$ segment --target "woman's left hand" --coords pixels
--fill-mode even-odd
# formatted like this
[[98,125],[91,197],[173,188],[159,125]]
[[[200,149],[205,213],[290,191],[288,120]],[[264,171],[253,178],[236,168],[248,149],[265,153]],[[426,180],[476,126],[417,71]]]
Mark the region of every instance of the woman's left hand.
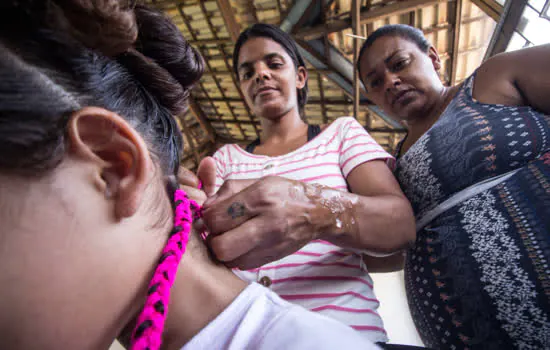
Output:
[[230,267],[237,267],[244,270],[255,268],[280,259],[295,252],[317,237],[318,227],[314,224],[319,222],[319,210],[306,194],[306,185],[300,182],[278,177],[266,177],[253,182],[249,181],[227,180],[214,196],[208,199],[204,206],[203,219],[210,232],[208,243],[212,251],[218,259]]

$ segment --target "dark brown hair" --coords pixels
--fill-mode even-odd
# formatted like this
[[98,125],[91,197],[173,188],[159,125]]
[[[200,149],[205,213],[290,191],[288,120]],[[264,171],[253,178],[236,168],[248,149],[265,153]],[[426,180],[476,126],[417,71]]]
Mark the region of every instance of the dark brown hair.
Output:
[[173,116],[182,113],[186,108],[190,89],[202,75],[204,68],[202,58],[185,40],[175,25],[165,16],[144,6],[131,7],[123,1],[104,0],[6,0],[0,3],[0,155],[0,171],[38,175],[55,167],[62,160],[65,153],[66,124],[71,113],[85,106],[99,106],[117,113],[123,117],[143,136],[166,174],[176,174],[182,150],[182,138]]
[[[237,79],[239,79],[238,68],[238,64],[239,54],[242,47],[250,38],[262,37],[270,39],[278,43],[286,51],[293,61],[295,68],[302,67],[306,68],[306,64],[295,43],[291,36],[279,28],[273,25],[261,23],[258,23],[251,26],[242,32],[238,38],[233,53],[233,68]],[[297,89],[297,100],[300,113],[301,115],[308,100],[308,85],[306,80],[305,86],[301,89]]]

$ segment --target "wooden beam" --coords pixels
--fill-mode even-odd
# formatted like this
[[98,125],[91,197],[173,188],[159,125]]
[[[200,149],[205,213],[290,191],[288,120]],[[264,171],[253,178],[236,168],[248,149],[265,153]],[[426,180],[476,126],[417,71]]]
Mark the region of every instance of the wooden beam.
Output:
[[324,90],[322,82],[322,75],[318,73],[317,78],[318,84],[320,97],[321,107],[322,116],[323,120],[323,124],[328,124],[328,119],[325,102],[324,94]]
[[[177,9],[186,27],[190,34],[192,39],[196,41],[197,37],[193,30],[193,29],[189,20],[185,14],[183,10],[182,5],[177,5]],[[199,82],[199,86],[202,91],[206,96],[209,100],[209,95],[201,82]],[[204,57],[204,52],[199,46],[198,49],[199,53]],[[212,70],[206,59],[205,64],[210,72]],[[226,132],[229,134],[229,130],[228,129],[224,122],[223,124]],[[197,104],[196,109],[201,111],[202,115],[202,109]],[[215,109],[214,105],[210,100],[210,105]],[[212,128],[212,138],[215,134]],[[192,106],[192,100],[190,97],[190,103]]]
[[528,1],[526,0],[513,0],[515,1],[508,0],[504,8],[500,19],[498,22],[486,52],[484,59],[484,61],[495,55],[506,51],[512,37],[520,21]]
[[231,39],[219,38],[215,38],[213,39],[206,39],[194,40],[190,40],[189,43],[194,46],[205,45],[227,44],[231,43]]
[[[493,0],[471,0],[471,2],[481,9],[484,12],[490,17],[494,20],[498,22],[502,14],[503,10],[503,6],[501,5],[497,2]],[[513,2],[516,0],[507,0],[507,2]]]
[[190,131],[189,131],[188,127],[185,123],[183,116],[180,116],[179,118],[181,122],[182,126],[182,130],[189,145],[195,161],[197,167],[199,165],[200,159],[199,155],[195,146],[195,141],[192,136]]
[[[234,12],[229,0],[216,0],[218,6],[223,18],[231,39],[234,43],[237,40],[241,30],[239,25],[236,20]],[[202,4],[204,2],[198,1]]]
[[[209,16],[204,2],[200,0],[199,4],[202,12],[213,35],[217,38],[217,34],[215,30],[214,26]],[[213,79],[222,97],[226,97],[225,93],[221,85],[214,75]],[[238,120],[231,107],[229,103],[226,103],[231,115],[236,122]],[[208,59],[205,59],[205,63],[209,71],[213,71]],[[240,124],[236,124],[243,137],[245,137],[245,133]],[[224,62],[226,62],[227,58],[224,58]],[[201,53],[204,58],[204,54],[202,51]],[[226,0],[224,1],[230,1]]]
[[[408,0],[394,3],[385,6],[381,6],[361,12],[360,17],[360,24],[368,24],[380,19],[383,19],[389,16],[397,15],[410,12],[422,8],[440,3],[446,2],[449,0]],[[328,24],[324,24],[313,27],[309,29],[304,29],[294,35],[295,37],[307,41],[319,38],[326,34],[341,31],[352,27],[352,18],[348,18],[346,19],[336,20]]]
[[[231,70],[218,71],[212,72],[210,71],[204,72],[203,76],[214,76],[212,75],[219,76],[229,76],[233,75],[232,68],[231,69]],[[334,72],[329,69],[319,69],[311,68],[309,69],[308,70],[308,74],[312,75],[315,74],[326,74]]]
[[215,132],[203,111],[196,101],[192,98],[190,98],[190,110],[193,115],[207,135],[208,139],[212,142],[215,142]]
[[452,36],[452,55],[449,75],[450,86],[453,86],[456,82],[458,62],[459,45],[461,25],[462,21],[462,0],[455,0],[455,4],[454,11],[452,18],[453,33]]
[[[361,36],[361,24],[360,20],[361,10],[361,0],[352,0],[351,8],[352,24],[352,33],[357,36]],[[359,114],[360,92],[361,86],[358,71],[357,69],[353,69],[353,116],[357,119]],[[353,43],[353,67],[356,67],[357,63],[360,46],[360,41],[356,38],[354,38]]]
[[[316,105],[320,105],[324,103],[327,106],[333,105],[342,106],[351,106],[353,103],[350,101],[339,98],[338,100],[332,100],[324,98],[325,99],[311,99],[313,100],[308,99],[308,104]],[[219,98],[213,97],[209,99],[196,99],[197,102],[223,102],[236,103],[240,102],[241,104],[245,102],[239,98]]]

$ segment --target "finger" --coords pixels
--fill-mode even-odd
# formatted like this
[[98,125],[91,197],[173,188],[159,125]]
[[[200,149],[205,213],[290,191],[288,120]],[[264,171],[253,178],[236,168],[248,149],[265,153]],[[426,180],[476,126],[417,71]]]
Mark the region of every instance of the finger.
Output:
[[256,216],[256,211],[246,204],[246,201],[242,198],[232,198],[204,209],[203,205],[203,220],[210,233],[214,235],[225,233],[241,225],[255,216]]
[[254,179],[252,180],[226,180],[215,194],[211,196],[209,196],[207,200],[204,204],[205,208],[228,199],[243,191],[245,189],[249,187],[258,181]]
[[180,186],[180,190],[181,188],[186,193],[188,197],[196,202],[200,205],[202,206],[202,205],[205,201],[207,199],[206,195],[203,191],[193,187],[187,186]]
[[205,157],[200,163],[198,167],[197,174],[198,177],[202,183],[203,189],[207,196],[212,196],[215,190],[216,176],[216,165],[215,160],[211,157]]
[[258,231],[258,220],[250,220],[237,228],[216,236],[209,237],[207,243],[213,253],[219,261],[223,262],[232,261],[254,249],[262,242],[261,232]]
[[198,188],[199,179],[191,171],[182,166],[178,170],[178,181],[180,185],[189,186],[189,187]]

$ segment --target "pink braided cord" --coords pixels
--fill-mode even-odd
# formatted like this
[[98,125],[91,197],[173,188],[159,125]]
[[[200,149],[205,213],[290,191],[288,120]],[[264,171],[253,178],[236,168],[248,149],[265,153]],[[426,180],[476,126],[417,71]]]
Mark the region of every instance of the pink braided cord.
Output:
[[162,342],[162,334],[168,310],[170,295],[170,290],[174,282],[178,267],[182,256],[185,252],[191,230],[193,219],[192,210],[195,214],[195,218],[200,215],[200,207],[196,202],[188,198],[185,192],[179,189],[175,191],[174,198],[176,205],[174,217],[174,229],[163,250],[160,260],[149,285],[148,294],[144,307],[137,319],[136,327],[132,335],[130,350],[159,350]]

